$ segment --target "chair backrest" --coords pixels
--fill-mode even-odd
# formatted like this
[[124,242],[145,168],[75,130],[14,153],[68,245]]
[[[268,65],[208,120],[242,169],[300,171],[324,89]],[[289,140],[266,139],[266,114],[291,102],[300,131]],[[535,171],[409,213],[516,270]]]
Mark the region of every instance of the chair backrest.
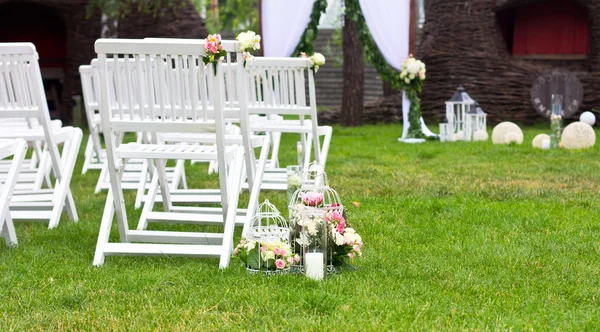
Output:
[[[0,43],[0,118],[24,118],[28,120],[37,119],[43,130],[52,161],[53,167],[56,176],[59,180],[63,177],[60,165],[60,155],[53,136],[53,132],[40,69],[36,49],[32,43]],[[32,121],[28,121],[31,127]]]
[[[98,57],[101,97],[101,112],[103,127],[112,135],[118,132],[181,133],[215,132],[218,154],[224,152],[224,121],[222,111],[222,100],[217,92],[213,98],[214,112],[208,112],[205,83],[207,75],[213,75],[213,68],[202,66],[202,58],[205,54],[204,45],[201,41],[177,41],[167,40],[161,41],[122,39],[98,39],[95,46]],[[116,103],[109,103],[110,77],[114,77],[117,99]],[[110,58],[122,61],[126,72],[135,75],[125,75],[115,66],[110,66]],[[214,81],[214,91],[221,92],[220,79]],[[134,85],[137,91],[135,95],[128,89]],[[217,73],[221,74],[221,66],[217,65]],[[120,98],[125,95],[135,98]],[[157,143],[155,134],[152,143]]]
[[[316,107],[314,77],[309,59],[300,58],[264,58],[256,57],[252,64],[248,65],[245,70],[248,89],[248,110],[250,114],[290,114],[303,116],[307,115],[316,120]],[[309,103],[306,102],[307,91],[309,95]],[[305,83],[308,76],[308,84]]]
[[95,69],[90,65],[81,65],[79,68],[80,77],[81,81],[83,97],[84,101],[84,106],[88,123],[92,127],[94,119],[94,115],[99,109],[99,102],[100,98],[99,94],[98,85],[97,68]]
[[[218,76],[222,78],[221,87],[221,91],[220,95],[223,101],[223,113],[225,118],[234,122],[239,121],[239,113],[240,109],[237,83],[238,67],[237,63],[242,57],[241,45],[238,41],[230,40],[222,40],[221,44],[227,53],[225,57],[222,61],[222,73]],[[213,93],[213,81],[215,76],[206,75],[206,86],[207,104],[210,113],[212,106],[211,101]],[[201,39],[162,38],[146,38],[143,40],[158,42],[164,41],[179,42],[184,42],[195,41],[203,44],[205,40]]]
[[0,43],[0,118],[13,118],[17,117],[26,118],[38,118],[44,110],[47,115],[48,111],[38,61],[38,56],[35,47],[32,43]]

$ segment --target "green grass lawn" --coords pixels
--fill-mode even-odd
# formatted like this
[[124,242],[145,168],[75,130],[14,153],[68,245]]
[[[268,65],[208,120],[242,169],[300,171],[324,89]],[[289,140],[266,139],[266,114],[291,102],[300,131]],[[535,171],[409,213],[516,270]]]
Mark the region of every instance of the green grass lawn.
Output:
[[[0,330],[250,330],[298,329],[303,330],[506,330],[600,330],[600,148],[583,151],[541,151],[530,147],[534,135],[547,129],[527,129],[522,146],[494,146],[488,143],[428,143],[410,146],[396,141],[402,130],[399,125],[379,125],[351,129],[335,127],[327,168],[330,181],[349,210],[351,223],[360,232],[365,243],[363,258],[356,262],[356,271],[341,273],[319,283],[294,274],[274,277],[247,274],[240,261],[233,259],[229,269],[220,272],[217,259],[154,257],[107,257],[103,268],[91,266],[106,193],[92,194],[98,172],[81,175],[82,154],[71,185],[81,221],[76,224],[66,221],[66,215],[57,229],[48,230],[43,223],[17,223],[18,248],[9,249],[0,243]],[[205,175],[206,166],[187,166],[190,183],[216,182],[216,178]],[[295,137],[283,142],[282,162],[295,161]],[[284,191],[261,195],[271,200],[287,215]],[[119,238],[114,225],[111,239]],[[132,228],[138,220],[129,220]]]

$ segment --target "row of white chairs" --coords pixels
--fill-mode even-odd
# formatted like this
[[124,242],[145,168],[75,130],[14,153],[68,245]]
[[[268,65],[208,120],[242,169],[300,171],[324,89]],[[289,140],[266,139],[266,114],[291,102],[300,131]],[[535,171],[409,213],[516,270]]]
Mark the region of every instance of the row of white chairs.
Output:
[[5,161],[0,164],[0,181],[5,187],[14,181],[14,190],[8,202],[10,213],[10,219],[15,220],[48,222],[49,229],[58,225],[64,211],[72,221],[78,221],[75,203],[69,187],[82,137],[80,128],[63,127],[60,121],[50,121],[35,45],[28,43],[0,43],[0,140],[11,140],[20,139],[26,141],[32,148],[32,155],[21,164],[17,174],[11,173],[13,165],[11,161]]
[[[99,168],[109,181],[100,176],[100,182],[109,186],[94,259],[94,265],[102,265],[106,255],[170,255],[220,257],[220,268],[227,267],[233,246],[234,226],[246,224],[255,211],[261,189],[283,189],[286,183],[276,159],[268,159],[274,137],[277,143],[282,132],[300,134],[306,152],[305,165],[311,159],[310,153],[321,163],[325,162],[331,138],[331,128],[317,125],[313,72],[309,60],[297,58],[255,58],[254,62],[244,68],[236,59],[242,59],[239,42],[223,41],[228,54],[224,61],[216,65],[216,70],[203,64],[204,40],[158,39],[135,40],[113,39],[99,39],[95,46],[98,57],[91,65],[80,69],[90,133],[85,153],[84,171]],[[74,221],[77,217],[68,185],[81,139],[81,130],[54,125],[50,122],[41,85],[37,55],[32,44],[11,44],[10,56],[26,58],[24,67],[16,70],[37,72],[35,85],[30,82],[30,75],[8,80],[32,88],[36,101],[12,107],[5,117],[28,117],[38,120],[44,135],[26,138],[35,150],[26,166],[43,170],[41,183],[57,178],[53,188],[46,188],[38,197],[51,193],[61,212],[64,208]],[[219,188],[185,188],[184,160],[208,162],[218,170]],[[219,226],[218,232],[181,232],[148,230],[151,223],[174,223]],[[136,229],[129,229],[126,211],[132,206],[144,206]],[[250,190],[249,206],[238,208],[239,196],[244,185]],[[124,189],[136,189],[139,195],[134,204],[125,204]],[[119,242],[109,242],[109,236],[115,216],[119,234]],[[11,217],[22,211],[14,204],[22,202],[15,193],[10,203]],[[138,141],[125,142],[126,133],[137,133]],[[168,160],[177,161],[171,175],[166,166]],[[32,112],[15,115],[16,110],[26,110],[29,105]],[[63,143],[62,156],[57,148],[57,142]],[[128,171],[135,174],[129,180],[125,178]],[[107,149],[102,150],[101,133]],[[260,151],[258,161],[255,154],[256,149]],[[0,91],[0,111],[3,105]],[[50,227],[57,226],[51,220]]]

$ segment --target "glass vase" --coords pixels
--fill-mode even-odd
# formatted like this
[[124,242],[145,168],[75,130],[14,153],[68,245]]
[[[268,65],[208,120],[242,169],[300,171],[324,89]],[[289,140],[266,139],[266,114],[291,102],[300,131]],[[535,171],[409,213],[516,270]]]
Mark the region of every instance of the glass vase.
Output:
[[296,191],[301,188],[303,184],[302,175],[302,170],[301,166],[295,165],[291,165],[286,167],[287,179],[287,186],[288,204]]
[[555,94],[552,97],[552,110],[550,118],[551,119],[551,123],[550,144],[551,148],[555,148],[559,147],[563,125],[562,121],[563,113],[562,107],[563,101],[563,96]]

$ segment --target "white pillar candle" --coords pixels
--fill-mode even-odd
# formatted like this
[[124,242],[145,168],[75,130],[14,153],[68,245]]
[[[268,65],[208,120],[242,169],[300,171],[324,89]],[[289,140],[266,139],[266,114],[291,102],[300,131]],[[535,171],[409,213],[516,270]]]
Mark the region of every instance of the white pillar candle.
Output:
[[312,279],[317,280],[322,280],[324,277],[324,254],[322,253],[312,252],[314,253],[306,253],[305,258],[305,264],[306,276]]
[[542,141],[542,149],[545,150],[550,149],[550,140],[546,139],[545,139],[543,140]]

